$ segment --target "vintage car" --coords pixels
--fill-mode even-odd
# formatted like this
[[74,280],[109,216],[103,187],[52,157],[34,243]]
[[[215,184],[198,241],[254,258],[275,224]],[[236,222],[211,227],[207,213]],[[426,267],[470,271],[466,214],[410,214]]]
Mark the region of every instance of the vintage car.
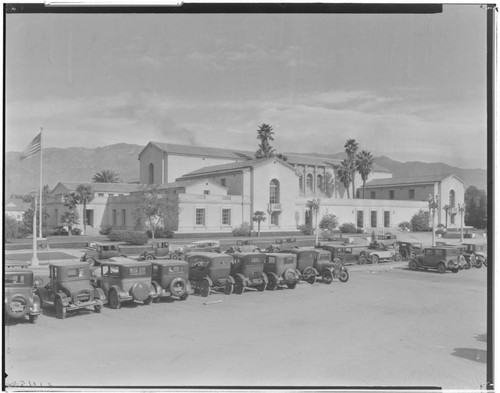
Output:
[[90,245],[83,250],[84,253],[81,259],[82,262],[86,262],[92,267],[101,264],[102,261],[106,261],[110,258],[120,256],[125,257],[121,250],[119,246],[126,244],[123,242],[94,242],[88,244]]
[[468,269],[473,266],[480,269],[483,263],[487,267],[487,244],[483,243],[463,243],[464,248],[463,252],[467,263],[465,268]]
[[367,256],[366,256],[368,248],[364,246],[350,246],[339,243],[335,243],[325,242],[316,247],[318,247],[322,249],[330,252],[330,260],[335,261],[337,258],[342,265],[353,264],[365,265],[368,261]]
[[183,300],[187,299],[191,291],[191,287],[189,281],[189,267],[188,263],[184,261],[164,260],[157,260],[152,262],[152,283],[158,295],[158,296],[153,299],[153,302],[159,302],[162,297],[176,297]]
[[230,270],[230,274],[234,280],[234,292],[238,294],[242,294],[246,287],[256,287],[259,291],[263,291],[266,289],[268,282],[267,276],[264,272],[264,267],[266,260],[266,254],[260,253],[238,253],[229,254],[233,257]]
[[331,261],[331,253],[327,250],[315,248],[316,256],[314,267],[318,275],[320,275],[324,283],[329,284],[333,281],[334,278],[338,278],[342,282],[347,282],[349,278],[349,274],[342,262],[339,258],[334,258],[334,261]]
[[280,253],[291,253],[297,256],[297,269],[300,274],[300,279],[309,283],[310,284],[314,284],[316,280],[317,272],[314,267],[315,262],[316,258],[316,253],[314,249],[308,248],[297,248],[299,247],[286,250],[281,250]]
[[386,246],[390,246],[397,247],[398,243],[396,235],[391,233],[385,233],[387,234],[377,235],[375,238],[375,242],[379,244],[382,244]]
[[268,279],[267,290],[275,290],[280,286],[286,286],[291,289],[294,289],[300,280],[300,272],[297,271],[297,258],[295,254],[275,253],[266,253],[266,261],[264,267],[264,271],[266,274]]
[[149,305],[159,295],[152,283],[152,263],[134,260],[124,257],[115,257],[101,264],[100,275],[95,282],[95,286],[103,290],[108,298],[108,303],[111,308],[116,309],[121,308],[121,303],[125,302],[142,301],[145,305]]
[[253,244],[237,244],[229,247],[225,252],[229,254],[236,253],[236,252],[243,253],[252,253],[261,252],[260,248],[252,243]]
[[207,297],[210,293],[211,289],[218,290],[223,290],[225,294],[229,295],[233,292],[235,284],[234,278],[230,276],[231,263],[233,262],[233,257],[229,255],[225,254],[209,252],[191,252],[186,254],[185,258],[189,266],[189,280],[194,290],[204,297]]
[[151,239],[148,243],[148,248],[139,256],[138,260],[152,260],[163,257],[169,257],[171,248],[168,240],[164,239]]
[[31,323],[35,324],[41,311],[41,302],[39,296],[33,293],[34,273],[30,270],[23,268],[7,268],[4,273],[4,309],[7,319],[24,319],[27,315]]
[[66,262],[54,262],[49,265],[49,277],[50,281],[45,286],[37,288],[36,292],[41,301],[42,307],[55,307],[56,314],[58,318],[64,319],[67,313],[73,311],[89,307],[93,307],[96,312],[100,312],[103,306],[106,302],[106,297],[104,291],[99,288],[94,288],[91,283],[91,274],[89,264],[84,262]]
[[381,243],[372,243],[369,247],[365,255],[372,264],[376,264],[380,261],[388,261],[393,260],[398,262],[402,260],[401,254],[394,249],[387,246]]
[[416,258],[416,256],[422,254],[423,248],[423,247],[422,243],[418,242],[404,242],[400,241],[399,240],[397,249],[401,255],[402,259],[407,259]]
[[416,270],[420,268],[425,269],[435,269],[440,273],[445,273],[447,269],[456,274],[460,269],[460,265],[465,263],[465,258],[462,253],[461,250],[455,247],[435,246],[436,247],[425,248],[422,254],[409,260],[409,270]]
[[192,243],[194,247],[193,248],[192,250],[195,251],[216,252],[219,253],[221,252],[220,242],[215,240],[199,240],[201,241],[196,241]]

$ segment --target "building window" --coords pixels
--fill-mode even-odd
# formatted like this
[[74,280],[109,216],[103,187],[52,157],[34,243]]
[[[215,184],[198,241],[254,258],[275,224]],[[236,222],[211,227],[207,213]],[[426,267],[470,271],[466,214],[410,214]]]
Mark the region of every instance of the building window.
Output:
[[124,194],[118,194],[118,196],[124,196]]
[[222,225],[231,225],[231,209],[222,209]]
[[390,190],[389,193],[389,198],[390,200],[394,200],[394,190]]
[[451,224],[455,224],[455,214],[452,214],[450,217],[450,222]]
[[303,186],[303,177],[301,174],[299,177],[299,188],[300,192],[303,192],[304,191]]
[[279,226],[279,216],[280,212],[274,211],[271,215],[271,225],[275,226]]
[[357,211],[357,227],[359,228],[363,228],[364,226],[364,212],[362,211]]
[[148,169],[148,184],[153,184],[154,182],[154,167],[153,163],[150,163]]
[[122,225],[125,226],[126,226],[126,209],[122,209]]
[[113,193],[109,193],[108,196],[108,197],[112,197],[115,195]]
[[455,191],[453,190],[452,189],[449,193],[449,206],[453,208],[454,206],[455,208]]
[[375,211],[371,211],[371,226],[372,228],[376,228],[377,226],[377,212]]
[[106,195],[103,193],[98,193],[98,195],[97,193],[98,197],[103,197]]
[[277,179],[272,179],[270,183],[269,190],[269,203],[271,204],[275,204],[280,203],[279,187],[279,183]]
[[112,225],[115,226],[116,226],[117,222],[117,213],[116,209],[113,209],[112,212]]
[[204,195],[209,195],[210,194],[210,190],[204,190]]
[[196,209],[196,225],[205,225],[205,209]]
[[313,190],[313,178],[312,174],[308,174],[306,178],[306,183],[307,190],[312,192]]
[[358,190],[356,190],[356,198],[359,199],[360,197],[360,191]]
[[321,175],[317,175],[317,181],[316,188],[319,192],[323,193],[324,192],[323,187],[323,177]]
[[370,198],[372,199],[376,199],[376,192],[374,191],[370,191]]
[[384,211],[384,227],[386,228],[390,227],[390,211]]
[[221,186],[226,187],[226,178],[222,178],[220,179],[221,183]]
[[409,189],[409,198],[410,200],[414,200],[415,198],[415,190],[413,189]]

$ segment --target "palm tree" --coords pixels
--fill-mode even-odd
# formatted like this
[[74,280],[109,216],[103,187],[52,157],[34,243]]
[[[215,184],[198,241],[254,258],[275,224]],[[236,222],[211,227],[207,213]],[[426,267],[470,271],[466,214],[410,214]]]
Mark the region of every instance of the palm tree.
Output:
[[113,171],[108,169],[104,169],[99,172],[97,172],[93,175],[92,180],[93,183],[116,183],[121,182],[121,180],[116,172]]
[[[308,208],[310,212],[311,220],[312,220],[312,214],[314,211],[315,217],[315,229],[316,241],[315,243],[317,246],[318,242],[319,233],[318,228],[318,215],[320,207],[321,200],[319,199],[311,199],[313,200],[308,200],[306,203],[306,208]],[[311,223],[311,228],[312,226],[312,222]]]
[[86,230],[86,220],[87,222],[86,209],[87,203],[91,202],[93,200],[94,196],[91,185],[89,184],[80,184],[76,187],[75,194],[78,200],[78,203],[82,203],[83,205],[83,223],[84,229],[83,234],[85,234]]
[[347,192],[347,196],[349,199],[349,187],[351,183],[352,179],[352,173],[350,164],[347,159],[344,159],[341,163],[340,167],[337,170],[337,175],[339,180],[343,185]]
[[257,133],[257,137],[260,141],[258,150],[255,154],[255,158],[268,158],[272,156],[275,152],[274,148],[271,146],[270,141],[274,140],[273,136],[274,132],[271,125],[264,123],[259,126]]
[[347,139],[345,146],[344,144],[345,151],[347,155],[347,159],[349,163],[349,167],[351,172],[352,190],[352,195],[354,199],[355,193],[355,183],[354,178],[355,180],[356,164],[355,166],[356,158],[356,154],[359,148],[359,144],[354,140],[356,139]]
[[255,211],[252,220],[258,224],[258,235],[256,236],[260,237],[260,230],[261,222],[264,222],[266,219],[265,213],[262,211]]
[[363,181],[363,200],[365,197],[365,185],[369,174],[373,171],[374,163],[374,158],[370,151],[364,150],[357,154],[356,159],[356,169],[360,174]]

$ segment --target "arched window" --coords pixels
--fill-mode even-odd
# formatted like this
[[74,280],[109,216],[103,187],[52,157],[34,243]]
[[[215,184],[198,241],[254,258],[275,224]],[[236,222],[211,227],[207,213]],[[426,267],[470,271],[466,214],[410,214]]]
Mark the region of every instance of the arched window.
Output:
[[312,174],[308,174],[306,178],[307,185],[306,183],[307,190],[312,192],[313,190],[313,178]]
[[455,191],[453,190],[451,190],[449,194],[449,206],[451,207],[455,207]]
[[148,169],[148,184],[153,184],[154,182],[154,167],[153,163],[150,163]]
[[279,183],[277,179],[272,179],[270,183],[270,191],[269,203],[274,204],[280,203],[279,187]]
[[317,175],[317,180],[316,187],[317,191],[323,193],[323,179],[322,175]]

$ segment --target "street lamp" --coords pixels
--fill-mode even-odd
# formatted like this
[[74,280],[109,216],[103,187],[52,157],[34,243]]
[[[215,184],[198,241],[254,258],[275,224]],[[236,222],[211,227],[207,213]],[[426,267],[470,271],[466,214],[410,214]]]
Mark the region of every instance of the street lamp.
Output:
[[429,207],[429,211],[431,215],[432,213],[432,246],[435,246],[435,215],[436,211],[439,207],[439,195],[433,196],[435,195],[429,194],[428,199]]
[[461,231],[461,235],[460,240],[462,244],[463,241],[463,218],[465,210],[465,204],[460,204],[459,202],[458,206],[458,210],[460,214],[460,219]]

